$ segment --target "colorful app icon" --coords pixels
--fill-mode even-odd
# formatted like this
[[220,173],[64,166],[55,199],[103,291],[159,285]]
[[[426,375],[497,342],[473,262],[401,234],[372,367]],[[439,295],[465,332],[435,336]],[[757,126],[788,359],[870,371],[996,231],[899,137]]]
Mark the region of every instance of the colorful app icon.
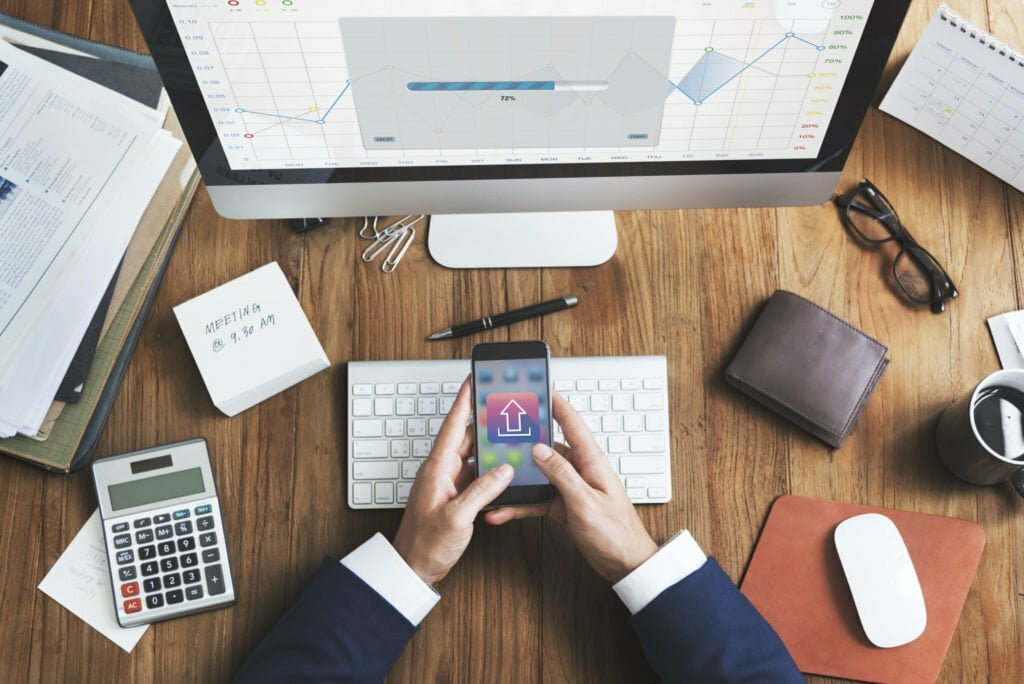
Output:
[[493,393],[488,395],[486,406],[488,441],[493,444],[504,443],[527,443],[540,441],[539,399],[537,394],[530,392],[521,392],[517,393]]

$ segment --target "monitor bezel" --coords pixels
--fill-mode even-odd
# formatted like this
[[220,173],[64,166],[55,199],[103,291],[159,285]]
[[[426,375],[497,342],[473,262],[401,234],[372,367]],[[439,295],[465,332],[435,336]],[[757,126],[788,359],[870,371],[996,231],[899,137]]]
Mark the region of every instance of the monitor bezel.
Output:
[[176,27],[166,0],[129,0],[141,30],[207,186],[292,185],[318,183],[397,183],[470,180],[536,179],[579,179],[608,177],[681,176],[694,175],[841,172],[849,156],[908,11],[911,0],[875,0],[819,155],[813,159],[773,159],[613,162],[608,163],[514,164],[460,166],[368,167],[242,170],[231,168]]

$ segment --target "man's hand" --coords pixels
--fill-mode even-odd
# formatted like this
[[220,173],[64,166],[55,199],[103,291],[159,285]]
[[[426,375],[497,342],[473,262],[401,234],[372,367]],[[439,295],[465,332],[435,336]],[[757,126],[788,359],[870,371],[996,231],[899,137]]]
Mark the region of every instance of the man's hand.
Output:
[[475,466],[466,460],[473,450],[474,426],[466,427],[472,413],[470,385],[468,379],[462,386],[449,414],[443,424],[430,454],[418,472],[393,546],[414,571],[429,585],[433,585],[445,577],[463,554],[472,536],[474,521],[479,512],[507,488],[514,474],[511,466],[505,464],[475,480]]
[[561,426],[571,449],[559,444],[553,450],[544,445],[537,445],[532,452],[535,462],[559,492],[550,503],[538,506],[503,508],[488,512],[485,517],[488,523],[499,525],[513,519],[545,515],[566,526],[570,535],[584,557],[597,573],[612,583],[616,583],[656,553],[658,548],[641,522],[618,477],[581,417],[559,393],[553,393],[553,415]]

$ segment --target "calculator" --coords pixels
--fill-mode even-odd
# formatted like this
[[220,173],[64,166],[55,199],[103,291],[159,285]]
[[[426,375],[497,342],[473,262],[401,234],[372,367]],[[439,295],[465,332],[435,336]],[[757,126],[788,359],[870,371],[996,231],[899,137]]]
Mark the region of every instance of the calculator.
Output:
[[222,518],[206,439],[195,439],[97,460],[92,467],[107,552],[117,620],[122,628],[165,620],[234,604],[235,596]]

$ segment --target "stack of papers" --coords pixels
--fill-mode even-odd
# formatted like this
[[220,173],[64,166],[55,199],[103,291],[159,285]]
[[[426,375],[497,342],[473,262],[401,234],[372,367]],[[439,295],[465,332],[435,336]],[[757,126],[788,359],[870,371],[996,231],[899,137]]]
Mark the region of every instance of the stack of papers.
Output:
[[37,434],[76,352],[148,204],[156,192],[181,144],[162,128],[163,116],[158,112],[0,41],[0,437]]
[[1024,311],[1017,311],[991,318],[988,322],[990,330],[1003,369],[1024,369]]

